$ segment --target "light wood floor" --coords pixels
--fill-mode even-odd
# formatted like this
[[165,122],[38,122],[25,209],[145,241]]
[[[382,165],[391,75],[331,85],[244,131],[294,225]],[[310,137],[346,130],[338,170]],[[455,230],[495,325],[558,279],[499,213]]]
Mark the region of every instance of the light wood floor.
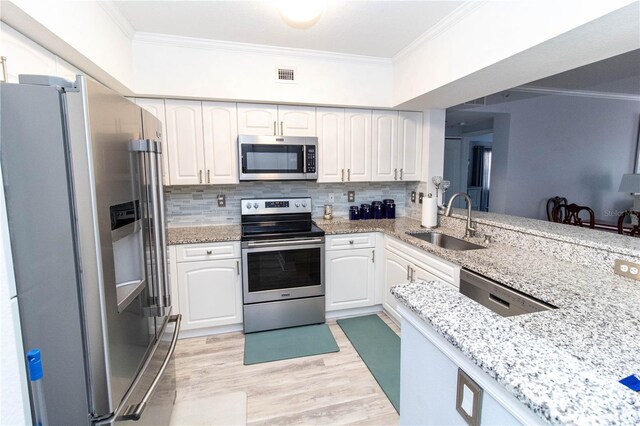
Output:
[[[244,334],[234,333],[180,340],[176,349],[176,363],[178,399],[200,398],[215,393],[244,391],[247,395],[247,424],[256,425],[292,424],[348,424],[395,425],[399,423],[399,416],[335,320],[328,320],[328,324],[340,348],[339,352],[294,359],[244,366],[243,361]],[[384,314],[378,314],[396,333],[400,334],[398,327]]]

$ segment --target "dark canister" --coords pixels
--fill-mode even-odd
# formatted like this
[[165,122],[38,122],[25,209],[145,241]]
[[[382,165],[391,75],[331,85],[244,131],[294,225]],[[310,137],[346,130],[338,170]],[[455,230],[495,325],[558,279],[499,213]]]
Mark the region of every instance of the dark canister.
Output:
[[372,211],[372,218],[375,219],[382,219],[383,217],[383,205],[382,201],[372,201],[371,205]]
[[349,211],[349,219],[352,220],[359,220],[360,218],[360,208],[357,206],[350,206]]
[[387,219],[395,219],[395,212],[396,206],[393,199],[386,199],[384,201],[383,199],[384,207],[384,215],[383,217]]
[[361,220],[362,219],[371,219],[372,217],[371,205],[369,204],[361,204],[360,213]]

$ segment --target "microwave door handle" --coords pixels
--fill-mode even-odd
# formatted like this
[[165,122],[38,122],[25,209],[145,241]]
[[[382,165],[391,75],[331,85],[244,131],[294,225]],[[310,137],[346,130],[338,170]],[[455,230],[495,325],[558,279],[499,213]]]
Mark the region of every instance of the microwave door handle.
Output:
[[306,145],[302,145],[302,154],[303,164],[302,173],[305,173],[306,175],[307,169],[307,150]]

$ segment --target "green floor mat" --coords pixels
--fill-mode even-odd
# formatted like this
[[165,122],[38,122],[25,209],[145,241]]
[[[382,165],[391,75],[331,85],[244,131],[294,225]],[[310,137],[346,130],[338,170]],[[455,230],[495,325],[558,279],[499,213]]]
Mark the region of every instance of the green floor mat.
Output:
[[345,319],[336,321],[344,332],[388,398],[398,413],[400,413],[400,337],[380,318],[376,315],[369,315],[365,316]]
[[248,365],[273,361],[314,355],[332,352],[338,352],[339,348],[327,324],[321,324],[245,334],[244,365]]

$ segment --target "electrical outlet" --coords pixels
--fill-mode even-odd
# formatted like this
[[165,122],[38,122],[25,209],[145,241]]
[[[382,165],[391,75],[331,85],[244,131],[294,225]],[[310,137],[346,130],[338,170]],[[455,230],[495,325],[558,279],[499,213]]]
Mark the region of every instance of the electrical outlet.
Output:
[[355,202],[355,191],[348,191],[348,202]]
[[335,201],[335,194],[333,193],[329,193],[328,196],[328,202],[330,203],[334,203]]
[[411,191],[411,202],[414,203],[415,203],[416,199],[416,193],[415,191]]
[[217,196],[218,207],[226,207],[226,196],[223,194]]
[[640,280],[640,264],[620,259],[615,259],[614,266],[614,273],[636,280]]
[[424,193],[420,192],[419,195],[419,204],[422,204],[424,195]]

